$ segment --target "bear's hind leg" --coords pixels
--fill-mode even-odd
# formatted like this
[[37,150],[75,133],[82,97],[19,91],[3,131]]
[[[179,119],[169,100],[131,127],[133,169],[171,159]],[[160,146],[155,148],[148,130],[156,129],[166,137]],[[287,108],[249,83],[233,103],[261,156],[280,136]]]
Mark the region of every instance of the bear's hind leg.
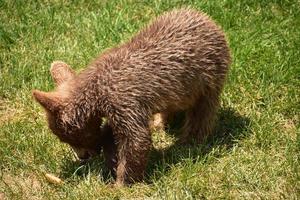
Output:
[[213,95],[202,95],[195,103],[191,108],[186,111],[185,122],[185,123],[182,129],[182,134],[179,140],[179,143],[187,143],[192,141],[190,140],[192,140],[197,143],[201,143],[212,133],[214,126],[216,118],[216,113],[219,106],[219,97],[218,93]]

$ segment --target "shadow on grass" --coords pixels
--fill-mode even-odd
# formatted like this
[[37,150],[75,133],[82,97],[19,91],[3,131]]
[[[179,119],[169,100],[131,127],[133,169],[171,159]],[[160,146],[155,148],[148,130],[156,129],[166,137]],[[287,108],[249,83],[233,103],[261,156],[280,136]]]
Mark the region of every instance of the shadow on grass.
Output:
[[[170,148],[160,151],[155,150],[151,152],[151,153],[147,170],[148,177],[146,181],[150,183],[154,181],[153,179],[158,179],[162,176],[168,171],[171,166],[176,164],[185,162],[185,160],[192,160],[192,162],[201,161],[205,162],[207,155],[211,153],[215,149],[220,149],[228,151],[234,146],[237,141],[247,136],[248,132],[247,130],[250,124],[250,119],[241,115],[235,111],[231,108],[221,108],[218,115],[219,119],[218,119],[214,134],[210,137],[202,144],[181,145],[173,144]],[[171,127],[171,132],[175,132],[176,136],[178,133],[178,125],[176,125],[175,128]],[[179,115],[179,123],[177,122],[175,124],[180,124],[183,117]],[[217,155],[217,153],[213,156],[218,157],[222,156],[222,154]]]
[[[180,145],[173,144],[170,148],[160,151],[156,150],[152,150],[147,168],[147,177],[145,181],[148,183],[152,183],[154,179],[158,179],[166,173],[169,170],[170,166],[183,162],[188,159],[194,161],[199,160],[199,159],[205,162],[205,157],[214,149],[219,148],[227,150],[231,149],[237,141],[245,137],[250,123],[250,119],[239,114],[231,108],[222,108],[219,112],[219,118],[215,132],[204,144]],[[101,155],[83,164],[77,163],[70,160],[65,160],[62,164],[62,174],[59,175],[65,179],[73,177],[80,179],[84,179],[91,175],[99,176],[100,180],[106,183],[112,181],[113,177],[105,166],[103,156]],[[182,123],[183,116],[179,115],[171,125],[169,132],[178,135],[180,126]],[[213,155],[217,157],[222,155]]]

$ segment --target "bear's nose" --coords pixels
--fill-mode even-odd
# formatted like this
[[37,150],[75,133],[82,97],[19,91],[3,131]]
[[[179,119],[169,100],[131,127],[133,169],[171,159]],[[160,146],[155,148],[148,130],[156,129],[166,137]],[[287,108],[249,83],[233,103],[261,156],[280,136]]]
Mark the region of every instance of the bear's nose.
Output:
[[75,152],[75,156],[80,162],[84,162],[88,160],[91,156],[91,155],[88,150],[81,148],[72,147],[74,154]]
[[80,154],[82,155],[78,155],[79,159],[85,161],[83,160],[88,160],[91,156],[89,152],[87,151],[84,152]]

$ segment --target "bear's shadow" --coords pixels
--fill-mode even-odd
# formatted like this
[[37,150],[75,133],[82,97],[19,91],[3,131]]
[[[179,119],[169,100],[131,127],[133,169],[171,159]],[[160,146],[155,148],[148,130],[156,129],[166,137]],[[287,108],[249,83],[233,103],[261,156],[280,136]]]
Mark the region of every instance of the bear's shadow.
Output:
[[[151,152],[146,172],[147,175],[145,179],[146,184],[159,179],[169,170],[172,165],[185,162],[185,160],[194,161],[200,160],[205,161],[205,157],[214,149],[225,149],[230,150],[238,140],[248,136],[248,130],[250,123],[250,118],[241,115],[231,108],[221,108],[218,114],[218,119],[215,130],[215,133],[202,144],[181,145],[173,144],[169,148],[162,150],[153,149]],[[83,179],[91,175],[95,175],[99,177],[102,182],[109,183],[114,179],[105,166],[103,156],[101,155],[84,164],[77,163],[67,158],[62,164],[62,170],[60,176],[65,179],[76,176],[76,178]],[[168,133],[177,133],[179,129],[178,124],[182,124],[182,115],[174,119],[176,120],[170,126]],[[213,156],[222,156],[217,154]]]

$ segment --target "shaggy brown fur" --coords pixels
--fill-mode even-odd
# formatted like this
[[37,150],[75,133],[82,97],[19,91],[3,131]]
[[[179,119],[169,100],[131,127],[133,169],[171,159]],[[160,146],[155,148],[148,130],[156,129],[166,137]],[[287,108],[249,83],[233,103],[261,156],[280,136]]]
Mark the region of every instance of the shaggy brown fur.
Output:
[[[200,143],[212,131],[219,102],[219,97],[230,65],[230,53],[223,33],[220,29],[209,17],[202,13],[191,9],[179,9],[167,13],[159,17],[150,25],[140,32],[128,42],[120,46],[107,51],[101,55],[85,70],[77,75],[64,63],[58,61],[52,65],[51,73],[58,88],[52,92],[33,91],[34,98],[46,109],[50,129],[64,142],[68,143],[79,153],[84,152],[83,156],[98,153],[102,145],[108,157],[115,151],[110,145],[113,141],[112,137],[106,134],[112,132],[117,145],[116,152],[117,161],[116,174],[116,183],[121,184],[139,180],[143,177],[144,172],[151,146],[151,137],[149,131],[149,120],[156,113],[163,113],[167,115],[180,111],[186,111],[186,116],[182,139],[192,138]],[[102,116],[108,119],[111,130],[101,130],[100,126]],[[115,165],[113,161],[107,164]]]

